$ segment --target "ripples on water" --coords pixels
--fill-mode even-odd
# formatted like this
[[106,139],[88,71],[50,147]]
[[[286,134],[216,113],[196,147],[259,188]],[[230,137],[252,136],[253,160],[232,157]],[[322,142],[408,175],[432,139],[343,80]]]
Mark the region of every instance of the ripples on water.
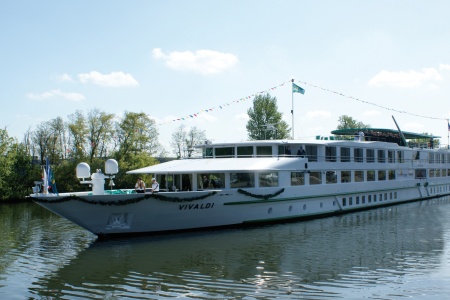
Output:
[[448,246],[450,242],[450,201],[448,198],[399,205],[309,221],[239,229],[209,230],[195,232],[105,240],[98,241],[95,236],[34,204],[0,205],[0,299],[162,299],[166,298],[189,299],[395,299],[444,299],[450,292],[450,270]]

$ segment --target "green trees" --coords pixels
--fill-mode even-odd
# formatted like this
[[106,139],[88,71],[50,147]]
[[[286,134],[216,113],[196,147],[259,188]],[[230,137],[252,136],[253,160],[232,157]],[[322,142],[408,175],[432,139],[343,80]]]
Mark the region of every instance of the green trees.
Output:
[[25,133],[23,142],[19,143],[16,139],[10,137],[5,129],[0,130],[0,199],[21,199],[30,194],[34,181],[42,178],[42,167],[48,159],[51,164],[59,192],[67,192],[89,188],[84,185],[80,185],[75,173],[76,165],[81,162],[88,162],[93,173],[96,169],[104,169],[104,162],[109,158],[115,158],[119,163],[119,173],[115,182],[117,188],[127,188],[134,185],[135,180],[134,176],[125,176],[125,171],[159,163],[155,156],[164,156],[165,152],[158,140],[158,132],[155,122],[144,113],[125,112],[121,118],[97,109],[93,109],[85,114],[81,110],[69,115],[67,123],[60,117],[38,124],[34,131],[29,130]]
[[264,95],[259,95],[254,98],[253,103],[253,108],[249,108],[247,112],[250,118],[246,126],[248,133],[249,140],[279,139],[284,139],[289,138],[289,127],[287,123],[282,120],[282,113],[278,112],[277,102],[276,98],[268,94]]
[[177,129],[172,135],[171,144],[174,150],[175,155],[179,158],[191,157],[196,150],[192,147],[195,145],[205,141],[206,139],[206,135],[204,131],[200,130],[194,126],[188,130],[184,124],[181,124]]
[[372,127],[368,124],[365,124],[352,118],[352,117],[345,115],[341,115],[338,120],[339,124],[338,123],[337,129],[344,129],[363,128],[367,128]]

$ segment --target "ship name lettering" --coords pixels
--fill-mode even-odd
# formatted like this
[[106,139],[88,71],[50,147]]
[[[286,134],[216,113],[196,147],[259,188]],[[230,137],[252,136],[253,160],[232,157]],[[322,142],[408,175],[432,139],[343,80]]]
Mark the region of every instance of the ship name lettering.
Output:
[[214,203],[204,203],[198,204],[198,203],[196,204],[183,204],[179,205],[179,210],[185,210],[202,209],[209,209],[214,207]]

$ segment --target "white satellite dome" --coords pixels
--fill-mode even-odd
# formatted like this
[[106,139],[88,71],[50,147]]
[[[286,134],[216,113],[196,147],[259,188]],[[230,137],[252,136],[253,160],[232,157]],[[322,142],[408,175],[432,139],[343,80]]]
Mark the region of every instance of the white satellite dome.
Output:
[[118,162],[114,159],[108,159],[105,163],[105,174],[117,174],[118,172]]
[[89,178],[90,176],[90,167],[87,163],[81,162],[83,163],[79,163],[76,168],[76,174],[77,178],[83,179],[85,178]]

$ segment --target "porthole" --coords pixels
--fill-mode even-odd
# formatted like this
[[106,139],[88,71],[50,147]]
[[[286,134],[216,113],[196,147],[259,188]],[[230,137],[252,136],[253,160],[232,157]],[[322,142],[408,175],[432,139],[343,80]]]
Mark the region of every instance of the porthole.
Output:
[[336,201],[333,201],[333,206],[336,206]]
[[303,210],[306,210],[306,204],[303,205]]
[[268,210],[268,214],[271,214],[272,212],[272,208],[269,208]]
[[289,206],[289,212],[291,212],[293,208],[292,206]]
[[320,208],[323,208],[323,203],[321,201],[320,205]]

